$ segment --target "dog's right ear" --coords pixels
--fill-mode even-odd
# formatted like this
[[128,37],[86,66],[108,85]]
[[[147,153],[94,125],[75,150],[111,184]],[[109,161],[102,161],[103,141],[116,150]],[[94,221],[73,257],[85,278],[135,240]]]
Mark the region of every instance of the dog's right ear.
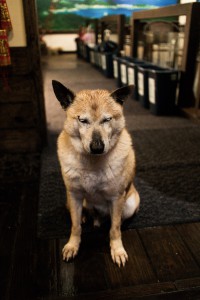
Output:
[[66,110],[68,106],[72,103],[75,97],[75,95],[74,93],[59,82],[55,80],[52,80],[52,84],[54,92],[63,109]]

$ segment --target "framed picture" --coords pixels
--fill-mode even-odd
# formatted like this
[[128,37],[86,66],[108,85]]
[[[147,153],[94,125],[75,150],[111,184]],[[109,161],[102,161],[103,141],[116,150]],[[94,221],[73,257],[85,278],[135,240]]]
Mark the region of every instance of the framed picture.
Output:
[[109,15],[124,14],[128,20],[134,11],[137,11],[156,8],[160,7],[177,4],[178,0],[73,0],[37,0],[37,8],[38,12],[39,24],[40,29],[50,32],[62,32],[60,31],[72,32],[76,31],[79,27],[84,25],[86,20],[90,19],[99,18]]

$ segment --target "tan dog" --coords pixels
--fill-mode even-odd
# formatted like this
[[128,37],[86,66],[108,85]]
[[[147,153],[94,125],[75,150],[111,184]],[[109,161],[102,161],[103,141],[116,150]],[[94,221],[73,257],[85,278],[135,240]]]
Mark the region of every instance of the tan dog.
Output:
[[[70,239],[63,249],[63,259],[68,260],[76,256],[79,249],[81,238],[81,231],[82,209],[84,206],[90,210],[98,211],[104,214],[109,214],[111,218],[110,239],[111,255],[114,262],[124,266],[128,256],[123,246],[121,236],[121,221],[132,216],[138,209],[140,200],[137,192],[133,184],[135,169],[135,157],[130,136],[125,127],[125,120],[123,114],[123,103],[130,93],[131,87],[123,87],[111,93],[106,90],[83,90],[75,95],[74,93],[57,81],[52,81],[54,91],[57,98],[66,112],[66,119],[64,124],[64,128],[58,139],[58,155],[61,167],[63,177],[67,192],[67,206],[70,212],[72,224]],[[96,225],[99,220],[94,220]]]

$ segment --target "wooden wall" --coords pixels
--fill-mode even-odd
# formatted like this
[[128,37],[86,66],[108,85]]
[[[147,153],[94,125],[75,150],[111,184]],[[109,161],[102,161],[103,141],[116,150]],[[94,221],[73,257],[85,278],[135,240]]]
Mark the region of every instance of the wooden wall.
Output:
[[2,79],[0,85],[0,153],[27,153],[40,151],[43,145],[46,141],[46,126],[43,91],[43,85],[40,62],[40,55],[36,11],[34,0],[27,1],[23,0],[27,45],[27,47],[11,47],[11,58],[12,64],[9,73],[8,81],[10,88],[10,92],[3,89]]

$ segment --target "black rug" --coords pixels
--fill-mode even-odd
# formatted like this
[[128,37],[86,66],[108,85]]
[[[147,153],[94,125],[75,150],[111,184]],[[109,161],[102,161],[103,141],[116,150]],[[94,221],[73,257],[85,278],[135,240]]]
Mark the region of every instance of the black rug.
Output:
[[[136,177],[134,181],[141,198],[141,206],[138,214],[124,223],[123,229],[138,228],[153,226],[200,221],[200,129],[197,125],[192,127],[149,130],[140,130],[131,132],[136,153],[137,163]],[[66,196],[65,190],[56,153],[56,144],[57,134],[50,134],[50,146],[44,150],[42,157],[42,162],[39,205],[38,216],[38,235],[42,238],[60,238],[65,237],[70,230],[70,217],[65,208]],[[89,231],[94,230],[90,223],[84,226],[84,231]]]

